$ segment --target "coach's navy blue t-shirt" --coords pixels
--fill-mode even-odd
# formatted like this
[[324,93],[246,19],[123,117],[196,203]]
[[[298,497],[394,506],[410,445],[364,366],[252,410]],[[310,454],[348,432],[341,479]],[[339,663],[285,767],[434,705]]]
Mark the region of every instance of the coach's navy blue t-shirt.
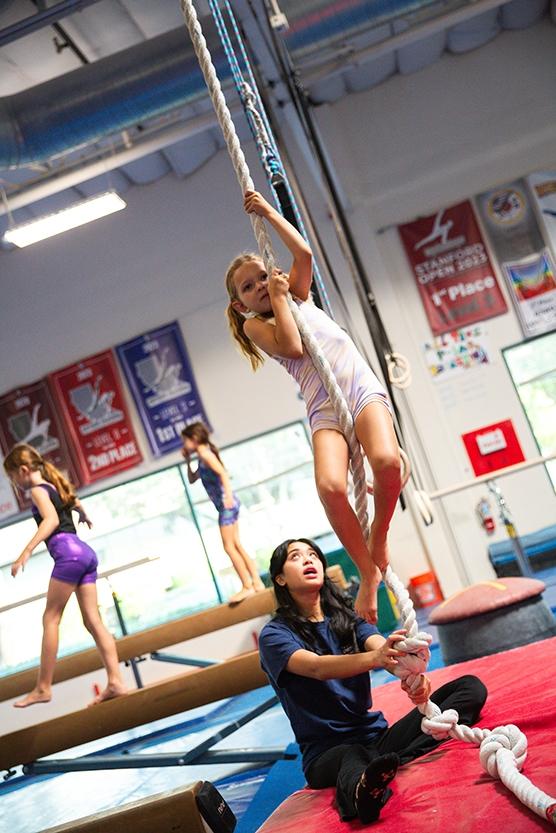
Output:
[[[291,673],[285,669],[293,653],[300,649],[313,650],[290,627],[285,620],[275,616],[263,629],[260,635],[259,646],[261,665],[268,677],[290,721],[303,757],[303,768],[305,772],[313,760],[330,748],[345,743],[372,743],[387,727],[387,722],[381,711],[369,711],[372,704],[370,678],[367,672],[341,679],[319,680]],[[337,655],[345,653],[326,619],[313,625],[319,636],[319,653]],[[380,632],[360,617],[355,624],[357,640],[360,650],[369,636]]]

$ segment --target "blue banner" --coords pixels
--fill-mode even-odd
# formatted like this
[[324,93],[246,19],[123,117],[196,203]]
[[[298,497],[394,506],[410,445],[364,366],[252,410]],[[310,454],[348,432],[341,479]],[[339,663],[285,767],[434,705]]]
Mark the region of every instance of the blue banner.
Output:
[[200,398],[178,322],[173,322],[117,346],[116,350],[126,379],[131,390],[153,453],[157,457],[181,447],[181,430],[192,422],[202,421],[210,428]]

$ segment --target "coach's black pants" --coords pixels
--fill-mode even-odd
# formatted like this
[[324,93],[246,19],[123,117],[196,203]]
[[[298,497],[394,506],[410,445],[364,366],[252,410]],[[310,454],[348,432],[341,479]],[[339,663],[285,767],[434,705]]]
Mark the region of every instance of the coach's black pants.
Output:
[[[389,752],[398,753],[402,765],[429,752],[441,743],[421,731],[422,714],[415,708],[396,722],[370,745],[342,744],[327,750],[310,765],[306,775],[309,787],[317,789],[336,786],[336,800],[342,821],[356,817],[354,802],[355,788],[364,770],[373,759]],[[431,699],[443,710],[457,709],[460,724],[471,725],[477,721],[487,696],[486,687],[476,676],[466,675],[442,686],[431,695]]]

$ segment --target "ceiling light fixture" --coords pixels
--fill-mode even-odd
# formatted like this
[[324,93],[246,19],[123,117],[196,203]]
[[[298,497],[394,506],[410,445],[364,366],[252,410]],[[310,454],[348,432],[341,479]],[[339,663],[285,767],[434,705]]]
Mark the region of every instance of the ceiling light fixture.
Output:
[[12,226],[3,234],[3,241],[13,244],[21,248],[108,215],[126,207],[126,203],[115,191],[111,190],[80,202],[54,213],[40,217],[28,222]]

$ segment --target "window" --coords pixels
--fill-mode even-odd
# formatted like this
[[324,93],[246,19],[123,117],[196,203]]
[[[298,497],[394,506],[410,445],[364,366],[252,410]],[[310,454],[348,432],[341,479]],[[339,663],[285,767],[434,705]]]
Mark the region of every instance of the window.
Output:
[[[276,545],[282,540],[299,535],[305,537],[316,536],[328,531],[330,527],[317,494],[314,482],[312,450],[305,430],[301,423],[296,423],[235,445],[222,450],[221,455],[232,482],[232,486],[242,505],[239,521],[241,543],[254,560],[262,574],[268,571],[269,556]],[[214,506],[208,499],[201,483],[197,481],[190,489],[195,513],[213,566],[222,596],[226,598],[238,589],[234,570],[223,549]]]
[[[83,498],[94,528],[79,527],[79,535],[95,549],[99,559],[99,574],[109,573],[96,584],[104,622],[116,636],[121,633],[111,593],[117,593],[129,634],[219,603],[238,589],[237,576],[223,548],[215,510],[199,481],[190,487],[183,463]],[[296,423],[223,449],[221,455],[242,504],[239,525],[242,543],[255,560],[261,573],[267,573],[270,553],[282,539],[295,536],[318,537],[330,529],[315,489],[311,446],[303,424]],[[0,529],[0,653],[1,676],[37,664],[42,634],[42,615],[53,561],[43,545],[37,549],[23,574],[12,580],[10,566],[35,531],[35,522],[30,517]],[[76,599],[72,597],[63,617],[60,632],[60,656],[90,647],[93,642],[83,627]]]
[[[503,355],[538,446],[541,456],[556,450],[556,332],[552,332],[504,349]],[[547,463],[547,470],[556,491],[556,459]]]

